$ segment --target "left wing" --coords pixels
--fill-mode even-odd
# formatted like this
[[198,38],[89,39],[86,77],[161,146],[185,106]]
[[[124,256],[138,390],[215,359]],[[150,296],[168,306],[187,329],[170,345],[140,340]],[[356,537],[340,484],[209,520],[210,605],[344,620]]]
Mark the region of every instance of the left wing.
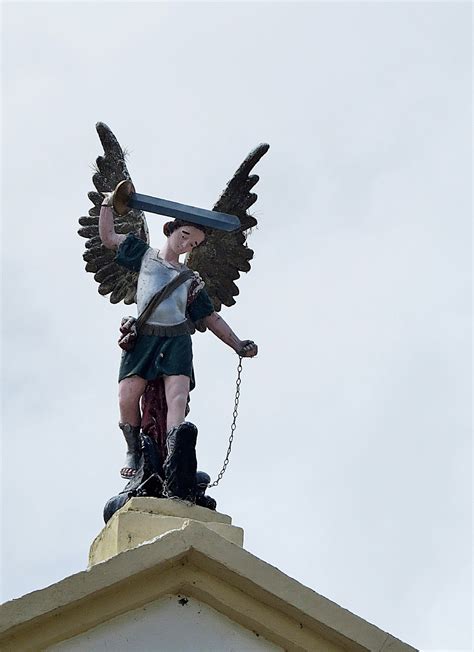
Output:
[[204,281],[215,310],[219,311],[223,305],[230,306],[235,304],[235,298],[240,292],[234,281],[240,277],[240,272],[248,272],[254,252],[247,246],[246,241],[249,230],[257,224],[257,220],[247,210],[257,201],[257,195],[251,191],[259,180],[259,176],[251,173],[253,168],[269,149],[269,144],[259,144],[247,157],[238,169],[214,206],[213,210],[235,215],[240,219],[241,225],[239,230],[230,233],[214,230],[207,236],[205,242],[190,253],[186,260],[187,266],[198,272]]

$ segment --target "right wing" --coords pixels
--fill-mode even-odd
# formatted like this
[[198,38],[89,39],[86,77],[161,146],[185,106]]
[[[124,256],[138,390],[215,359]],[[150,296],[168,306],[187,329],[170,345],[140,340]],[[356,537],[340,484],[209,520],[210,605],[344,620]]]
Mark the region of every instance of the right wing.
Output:
[[[89,211],[89,215],[79,218],[79,223],[81,227],[78,231],[79,235],[87,239],[83,258],[86,263],[86,271],[94,273],[94,278],[99,284],[98,292],[102,295],[107,295],[111,293],[110,299],[111,303],[117,303],[123,300],[125,304],[135,303],[135,298],[138,273],[125,269],[114,262],[115,252],[107,248],[102,244],[99,234],[99,215],[102,202],[104,198],[103,193],[112,192],[120,181],[131,178],[126,166],[124,153],[116,138],[108,126],[98,121],[96,128],[104,150],[104,156],[99,156],[96,160],[95,172],[92,178],[96,190],[88,193],[88,197],[94,205]],[[123,234],[133,233],[149,244],[149,236],[145,216],[143,211],[133,209],[123,216],[114,216],[114,224],[116,233]]]

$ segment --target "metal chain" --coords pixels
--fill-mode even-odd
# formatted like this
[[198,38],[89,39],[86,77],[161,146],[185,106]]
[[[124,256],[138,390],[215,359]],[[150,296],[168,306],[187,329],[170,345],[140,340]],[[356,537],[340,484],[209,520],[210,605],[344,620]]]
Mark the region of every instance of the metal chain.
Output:
[[235,396],[233,415],[233,420],[231,426],[231,433],[229,439],[229,443],[225,459],[221,470],[218,475],[216,480],[212,484],[208,485],[208,489],[218,485],[224,474],[229,463],[229,459],[232,447],[236,425],[240,395],[242,364],[242,356],[239,356],[239,361],[237,369],[236,391]]

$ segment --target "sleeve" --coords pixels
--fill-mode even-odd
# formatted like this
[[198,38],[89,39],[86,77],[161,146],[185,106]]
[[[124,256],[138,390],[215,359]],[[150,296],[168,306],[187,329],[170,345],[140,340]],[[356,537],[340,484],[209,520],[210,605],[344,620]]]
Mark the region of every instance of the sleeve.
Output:
[[149,248],[148,244],[136,236],[132,233],[130,233],[118,248],[115,258],[116,263],[133,271],[139,272],[143,256]]
[[205,289],[202,289],[196,296],[196,298],[192,301],[188,307],[188,314],[191,321],[195,323],[204,318],[210,315],[214,312],[214,308],[212,303]]

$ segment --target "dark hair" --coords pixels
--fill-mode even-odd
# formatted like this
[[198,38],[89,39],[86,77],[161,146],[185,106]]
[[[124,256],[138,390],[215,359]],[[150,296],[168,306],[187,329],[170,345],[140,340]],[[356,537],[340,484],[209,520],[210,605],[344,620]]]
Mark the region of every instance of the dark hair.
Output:
[[164,235],[168,237],[175,231],[180,227],[189,226],[196,228],[204,233],[205,237],[210,233],[209,229],[203,226],[193,223],[178,219],[165,223],[163,227],[163,231]]

